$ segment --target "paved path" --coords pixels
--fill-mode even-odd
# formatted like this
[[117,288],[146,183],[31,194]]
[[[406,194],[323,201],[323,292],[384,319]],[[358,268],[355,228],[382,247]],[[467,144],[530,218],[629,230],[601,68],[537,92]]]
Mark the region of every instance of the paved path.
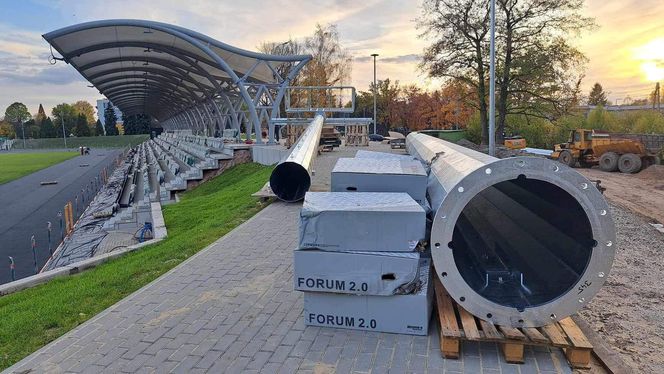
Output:
[[[6,265],[8,256],[13,256],[16,262],[16,278],[19,279],[34,274],[34,265],[32,253],[30,249],[30,237],[34,234],[36,238],[39,267],[43,266],[49,256],[47,241],[47,221],[52,221],[52,249],[56,248],[60,238],[60,231],[57,213],[63,210],[64,204],[70,201],[74,202],[74,197],[96,177],[104,167],[108,166],[120,154],[120,150],[95,150],[86,156],[78,156],[10,182],[0,185],[0,265],[0,285],[11,280]],[[86,204],[79,203],[79,212],[82,212],[89,201],[91,194],[86,194]],[[40,185],[41,181],[59,181],[54,185]],[[81,167],[82,163],[90,166]]]
[[[302,294],[292,290],[292,251],[296,246],[299,204],[286,204],[278,202],[271,205],[251,219],[171,271],[11,368],[7,372],[137,372],[286,373],[296,372],[311,373],[407,373],[463,372],[468,373],[503,373],[570,372],[559,349],[554,351],[526,349],[526,365],[505,364],[494,344],[465,344],[461,360],[444,360],[440,355],[437,328],[432,326],[428,336],[422,337],[303,326]],[[324,157],[336,157],[341,153]]]

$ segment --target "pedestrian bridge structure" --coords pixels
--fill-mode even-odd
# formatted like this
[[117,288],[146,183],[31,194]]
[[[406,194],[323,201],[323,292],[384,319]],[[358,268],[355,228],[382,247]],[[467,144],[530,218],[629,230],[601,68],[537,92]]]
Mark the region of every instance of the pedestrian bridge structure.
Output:
[[252,132],[256,134],[256,143],[262,143],[261,127],[268,127],[268,143],[274,143],[274,119],[280,117],[280,108],[286,89],[306,63],[311,59],[311,55],[269,55],[237,48],[183,27],[153,21],[117,19],[88,22],[64,28],[42,35],[61,56],[52,53],[53,62],[63,61],[71,65],[127,116],[144,113],[151,116],[166,130],[191,130],[195,135],[218,136],[226,129],[235,129],[238,136],[243,128],[248,140]]

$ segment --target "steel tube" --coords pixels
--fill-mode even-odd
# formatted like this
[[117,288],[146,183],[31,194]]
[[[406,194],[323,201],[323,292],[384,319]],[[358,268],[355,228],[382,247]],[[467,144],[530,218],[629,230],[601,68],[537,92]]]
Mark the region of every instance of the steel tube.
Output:
[[450,295],[469,312],[492,323],[516,327],[531,327],[542,326],[569,316],[586,304],[597,293],[609,274],[615,253],[615,230],[608,204],[593,183],[569,167],[546,159],[534,157],[519,157],[500,159],[423,134],[411,133],[407,138],[407,151],[431,166],[427,191],[433,217],[430,242],[437,275]]
[[283,201],[290,202],[295,202],[303,199],[305,194],[311,186],[311,181],[310,172],[312,168],[314,159],[318,152],[318,148],[321,134],[324,122],[324,116],[321,114],[317,114],[307,127],[297,142],[293,147],[289,156],[278,164],[273,171],[270,178],[270,187],[277,197]]

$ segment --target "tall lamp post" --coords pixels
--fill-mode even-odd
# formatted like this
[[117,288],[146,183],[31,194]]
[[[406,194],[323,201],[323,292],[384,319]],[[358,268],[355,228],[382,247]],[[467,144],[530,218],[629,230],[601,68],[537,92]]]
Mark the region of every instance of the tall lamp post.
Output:
[[490,82],[489,105],[489,153],[491,156],[495,156],[495,0],[491,0],[491,6],[490,11],[491,15],[490,28]]
[[20,120],[22,132],[23,148],[26,149],[25,131],[24,128],[24,122],[22,119]]
[[64,148],[67,148],[66,136],[65,127],[64,120],[65,122],[65,116],[63,112],[62,115],[61,121],[63,134],[64,144]]
[[373,133],[376,134],[377,132],[376,127],[377,125],[376,120],[377,122],[377,101],[376,97],[377,93],[376,80],[376,57],[379,56],[377,53],[371,54],[372,58],[373,56],[373,124],[374,128],[373,129]]

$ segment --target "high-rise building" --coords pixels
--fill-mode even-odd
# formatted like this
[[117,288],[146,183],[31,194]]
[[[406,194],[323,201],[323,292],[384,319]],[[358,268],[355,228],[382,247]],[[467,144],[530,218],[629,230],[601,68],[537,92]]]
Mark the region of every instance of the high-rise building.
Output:
[[[104,114],[106,109],[111,102],[107,99],[98,99],[97,102],[97,112],[98,118],[104,130],[104,133],[106,133],[106,129],[105,118]],[[114,109],[118,124],[123,124],[123,117],[122,113],[117,106],[114,106]]]

